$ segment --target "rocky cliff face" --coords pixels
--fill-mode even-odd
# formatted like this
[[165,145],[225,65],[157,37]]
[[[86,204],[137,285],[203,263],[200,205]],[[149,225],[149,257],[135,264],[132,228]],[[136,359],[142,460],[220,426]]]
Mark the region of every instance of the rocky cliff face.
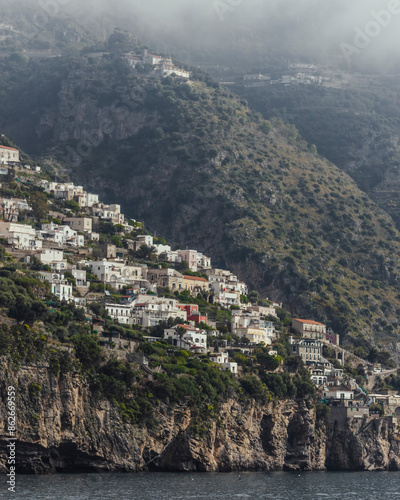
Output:
[[324,469],[324,437],[315,432],[315,415],[313,406],[304,402],[287,401],[261,406],[253,402],[245,405],[231,399],[222,406],[218,420],[208,423],[200,436],[193,430],[191,410],[184,406],[177,406],[172,409],[161,405],[156,412],[157,424],[151,428],[145,429],[123,422],[119,414],[109,402],[93,400],[86,385],[78,375],[71,375],[61,380],[50,373],[46,367],[23,367],[16,373],[10,370],[4,360],[1,367],[4,376],[1,385],[2,398],[0,428],[1,436],[0,447],[1,461],[5,470],[7,436],[6,419],[6,401],[7,387],[12,386],[16,388],[17,424],[17,460],[19,472],[36,473],[75,470],[106,470],[125,471],[158,470],[223,471],[241,470]]
[[399,441],[395,428],[383,419],[331,421],[326,430],[316,427],[315,407],[309,402],[288,400],[263,406],[253,402],[245,405],[231,399],[222,405],[218,420],[209,423],[200,434],[195,432],[190,409],[182,405],[171,408],[162,405],[157,408],[157,424],[148,429],[123,422],[119,413],[109,402],[93,400],[86,385],[78,375],[71,375],[61,380],[50,373],[46,367],[23,367],[15,374],[3,360],[0,367],[4,376],[1,383],[0,430],[1,434],[0,447],[1,466],[4,473],[7,452],[6,403],[7,386],[16,387],[17,425],[17,442],[16,446],[18,473],[39,473],[80,470],[95,471],[207,471],[264,470],[383,469],[400,469]]
[[400,442],[396,420],[389,418],[366,417],[362,419],[348,419],[344,420],[331,418],[327,433],[326,468],[336,470],[400,470],[400,451],[399,442]]

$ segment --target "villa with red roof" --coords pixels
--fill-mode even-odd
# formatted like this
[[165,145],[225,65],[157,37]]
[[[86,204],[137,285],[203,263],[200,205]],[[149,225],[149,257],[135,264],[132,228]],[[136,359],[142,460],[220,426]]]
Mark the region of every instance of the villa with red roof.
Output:
[[10,162],[14,162],[19,163],[20,159],[19,158],[19,150],[15,148],[0,145],[0,164],[7,164]]
[[321,340],[325,340],[326,336],[326,325],[312,320],[294,318],[292,321],[292,328],[297,332],[303,336],[303,338],[316,339]]

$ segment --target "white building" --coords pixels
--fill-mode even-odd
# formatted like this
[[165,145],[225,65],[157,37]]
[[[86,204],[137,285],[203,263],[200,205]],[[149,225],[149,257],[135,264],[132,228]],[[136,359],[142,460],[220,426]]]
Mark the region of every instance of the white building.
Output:
[[53,294],[57,296],[57,298],[61,301],[65,301],[69,302],[74,300],[72,293],[72,285],[71,285],[66,282],[51,282],[51,290]]
[[50,284],[52,293],[57,296],[58,300],[63,301],[69,302],[74,301],[73,293],[73,287],[66,281],[64,279],[62,275],[57,273],[41,271],[39,273],[42,280],[47,280]]
[[77,287],[87,287],[91,284],[87,281],[87,274],[85,270],[81,270],[75,268],[70,271],[73,276],[75,279]]
[[174,65],[171,59],[163,59],[160,63],[156,65],[156,71],[160,72],[161,76],[165,78],[166,77],[173,75],[177,76],[181,78],[188,79],[190,78],[190,72],[187,71],[177,67]]
[[153,245],[155,249],[155,254],[158,255],[162,254],[163,253],[167,253],[171,251],[171,247],[169,245],[155,244],[157,245]]
[[148,245],[146,246],[152,247],[153,245],[154,239],[153,241],[153,236],[149,235],[140,235],[136,236],[135,240],[138,244],[140,248],[141,245]]
[[10,198],[0,198],[0,216],[4,221],[9,222],[17,222],[19,214],[23,211],[31,211],[31,207],[29,205],[26,200],[22,199]]
[[10,244],[21,250],[40,250],[42,247],[42,242],[36,238],[36,232],[34,228],[28,225],[0,221],[0,237],[6,238]]
[[239,280],[237,276],[226,270],[218,269],[210,269],[206,271],[210,284],[210,289],[214,294],[214,302],[219,304],[223,307],[229,307],[232,305],[241,307],[241,295],[247,295],[248,289],[247,284]]
[[352,400],[354,397],[354,391],[350,390],[343,386],[331,386],[333,387],[326,388],[324,391],[324,396],[326,399],[343,400]]
[[144,64],[148,64],[149,65],[154,66],[161,63],[163,61],[163,57],[158,55],[150,54],[146,48],[144,51],[144,54],[142,60]]
[[211,259],[200,252],[198,252],[197,255],[197,266],[198,268],[203,270],[207,269],[211,269]]
[[148,296],[138,295],[133,304],[132,312],[133,322],[144,327],[150,327],[158,325],[162,321],[166,321],[169,319],[174,319],[178,318],[182,321],[187,321],[187,311],[177,306],[180,303],[174,299],[161,298],[154,296]]
[[43,263],[43,264],[47,264],[49,265],[56,262],[63,262],[67,263],[64,260],[64,254],[63,250],[55,249],[47,249],[47,248],[42,250],[38,256],[39,261]]
[[40,231],[36,231],[38,238],[56,243],[61,246],[82,247],[84,246],[84,236],[73,230],[68,226],[60,226],[56,224],[52,223],[42,224],[42,228]]
[[[201,352],[207,352],[207,334],[203,331],[197,328],[187,325],[181,324],[169,329],[164,330],[164,339],[168,340],[174,345],[182,348],[183,349],[193,350]],[[186,331],[181,338],[177,332],[178,326],[182,328]]]
[[182,321],[187,321],[187,312],[177,306],[178,301],[174,299],[165,299],[154,296],[138,294],[134,301],[126,305],[116,304],[106,304],[107,314],[122,324],[138,324],[144,327],[150,327],[158,325],[162,321],[166,321],[171,318],[172,319],[178,318]]
[[159,260],[160,260],[172,263],[178,263],[182,262],[182,259],[180,255],[179,256],[179,251],[175,251],[169,250],[171,251],[165,251],[160,253],[159,256]]
[[126,265],[125,261],[108,261],[105,259],[101,261],[87,262],[87,265],[91,268],[91,272],[102,282],[110,285],[114,288],[118,290],[127,285],[134,285],[137,281],[141,282],[147,280],[147,266],[136,265]]
[[121,324],[133,325],[133,320],[131,313],[132,309],[130,304],[126,305],[120,304],[106,304],[106,308],[108,316],[109,316],[116,321]]
[[268,81],[271,79],[270,76],[261,74],[262,73],[257,73],[253,74],[248,74],[244,75],[243,79],[246,81]]
[[229,371],[234,374],[238,374],[238,366],[236,362],[229,362],[229,357],[227,352],[220,352],[218,353],[214,353],[210,354],[210,359],[215,363],[220,365],[222,369]]
[[105,222],[110,222],[115,225],[118,224],[124,225],[125,220],[124,214],[121,213],[121,209],[120,205],[116,204],[107,205],[102,203],[95,203],[91,208],[93,215],[97,216],[101,220]]
[[246,309],[248,310],[257,312],[261,317],[267,317],[271,316],[277,318],[278,318],[276,311],[276,308],[281,308],[282,304],[271,303],[271,305],[267,306],[260,306],[256,305],[248,306],[247,304]]
[[240,301],[240,297],[241,293],[233,288],[229,287],[226,283],[222,282],[211,282],[210,285],[210,291],[214,293],[214,297],[213,298],[214,302],[219,304],[223,307],[227,308],[232,305],[236,306],[240,306],[241,302]]
[[45,191],[49,193],[53,193],[57,199],[68,200],[73,200],[77,202],[81,208],[86,207],[90,208],[94,205],[99,203],[99,195],[97,194],[88,193],[84,190],[82,186],[76,186],[72,183],[60,183],[54,182],[42,181],[41,184]]

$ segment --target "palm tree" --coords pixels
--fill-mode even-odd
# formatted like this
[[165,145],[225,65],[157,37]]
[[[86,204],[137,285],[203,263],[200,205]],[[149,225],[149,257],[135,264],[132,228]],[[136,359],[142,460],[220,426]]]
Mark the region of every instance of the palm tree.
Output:
[[186,329],[184,327],[180,326],[179,325],[176,329],[176,333],[178,336],[180,340],[179,348],[180,347],[182,350],[182,339],[185,333],[186,333]]

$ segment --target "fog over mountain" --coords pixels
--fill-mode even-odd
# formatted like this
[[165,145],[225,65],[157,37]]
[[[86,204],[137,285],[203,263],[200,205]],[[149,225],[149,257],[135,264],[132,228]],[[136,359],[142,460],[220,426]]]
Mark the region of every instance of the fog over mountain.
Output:
[[90,0],[82,4],[73,0],[58,0],[59,7],[74,16],[78,15],[83,23],[98,21],[101,16],[104,29],[110,29],[115,25],[133,32],[148,44],[188,62],[204,61],[221,64],[263,65],[276,64],[282,58],[317,60],[345,68],[362,67],[382,69],[394,69],[399,62],[398,51],[400,27],[400,2],[396,0],[290,0],[176,0],[166,2],[162,0],[130,0],[104,1]]
[[400,9],[400,0],[262,0],[146,0],[85,0],[0,0],[3,17],[7,15],[7,8],[26,7],[27,23],[35,20],[39,30],[46,25],[46,17],[71,16],[81,24],[95,31],[99,39],[104,39],[116,26],[133,33],[150,46],[186,62],[245,66],[257,68],[270,68],[285,64],[288,59],[316,61],[345,69],[388,70],[397,70],[399,66],[398,47],[399,43]]

